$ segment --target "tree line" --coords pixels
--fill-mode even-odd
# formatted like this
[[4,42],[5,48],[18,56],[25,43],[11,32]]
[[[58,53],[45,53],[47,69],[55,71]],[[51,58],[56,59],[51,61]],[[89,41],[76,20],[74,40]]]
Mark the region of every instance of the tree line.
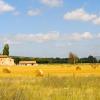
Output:
[[68,58],[57,58],[59,57],[55,58],[40,58],[26,57],[19,57],[13,56],[13,58],[16,64],[20,63],[18,62],[20,61],[24,61],[22,60],[27,61],[37,60],[36,61],[37,63],[42,64],[55,64],[53,63],[58,64],[56,63],[61,64],[71,64],[84,63],[100,63],[100,59],[99,62],[95,57],[91,56],[91,55],[86,58],[79,58],[75,55],[72,53],[70,53]]
[[[17,65],[18,63],[19,65],[19,61],[24,61],[22,60],[27,61],[37,60],[36,61],[37,63],[42,64],[50,64],[57,63],[61,64],[66,63],[74,64],[79,63],[100,63],[100,59],[99,61],[94,57],[91,55],[87,56],[89,57],[84,58],[80,58],[75,54],[71,52],[70,51],[68,58],[57,58],[59,57],[55,58],[39,58],[27,57],[13,56],[12,57]],[[9,44],[5,44],[2,51],[2,54],[5,55],[9,56]]]

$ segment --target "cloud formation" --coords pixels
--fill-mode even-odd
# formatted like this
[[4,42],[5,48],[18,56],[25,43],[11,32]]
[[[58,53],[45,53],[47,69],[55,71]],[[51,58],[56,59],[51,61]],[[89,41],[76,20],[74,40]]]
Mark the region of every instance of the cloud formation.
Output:
[[48,6],[53,7],[58,7],[62,5],[63,4],[63,0],[41,0],[42,3]]
[[2,36],[0,36],[0,42],[3,43],[15,44],[26,43],[33,42],[42,43],[52,41],[63,41],[72,42],[70,41],[75,42],[82,41],[89,40],[87,41],[94,39],[99,39],[100,38],[100,34],[97,34],[97,36],[94,36],[92,33],[88,32],[79,33],[77,32],[70,34],[62,34],[58,32],[47,32],[49,33],[44,33],[30,34],[19,34],[11,36],[6,37]]
[[20,41],[34,42],[43,42],[57,40],[59,37],[59,33],[57,32],[48,32],[50,33],[42,34],[44,33],[32,34],[20,34],[15,36],[15,40]]
[[5,2],[3,1],[5,0],[0,0],[0,14],[7,12],[11,12],[15,10],[15,8],[7,3]]
[[30,16],[37,16],[41,14],[41,10],[39,9],[30,9],[29,11],[28,9],[27,15]]
[[80,8],[73,11],[69,12],[68,12],[64,15],[64,19],[67,20],[76,20],[88,22],[93,22],[91,23],[98,24],[99,26],[100,22],[100,16],[98,16],[95,14],[91,14],[85,11],[84,9]]
[[93,39],[93,35],[89,32],[86,32],[82,33],[74,33],[70,36],[69,37],[68,36],[69,40],[76,41],[85,40],[89,40]]

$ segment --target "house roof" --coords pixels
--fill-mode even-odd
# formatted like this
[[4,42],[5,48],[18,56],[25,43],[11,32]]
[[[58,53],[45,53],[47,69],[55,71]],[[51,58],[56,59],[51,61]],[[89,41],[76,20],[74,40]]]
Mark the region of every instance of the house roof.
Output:
[[0,58],[9,58],[9,56],[5,55],[0,55]]
[[20,61],[19,64],[35,64],[37,62],[35,61]]

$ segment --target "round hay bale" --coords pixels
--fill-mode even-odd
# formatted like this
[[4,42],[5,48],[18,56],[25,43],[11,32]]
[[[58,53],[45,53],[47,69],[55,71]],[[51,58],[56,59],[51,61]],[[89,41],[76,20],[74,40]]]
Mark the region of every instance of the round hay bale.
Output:
[[95,69],[98,67],[96,64],[91,64],[91,66],[94,70]]
[[44,76],[44,72],[43,71],[39,69],[39,70],[36,71],[36,76],[44,77],[42,76]]
[[11,72],[10,68],[3,68],[2,72],[3,70],[3,73],[11,73]]
[[82,67],[77,66],[76,69],[77,71],[82,69],[80,68]]

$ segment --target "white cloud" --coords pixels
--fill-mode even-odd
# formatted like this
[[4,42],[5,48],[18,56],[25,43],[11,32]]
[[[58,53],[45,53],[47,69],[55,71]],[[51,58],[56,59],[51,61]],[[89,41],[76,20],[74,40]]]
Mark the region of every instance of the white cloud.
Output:
[[16,36],[16,40],[21,41],[35,42],[43,42],[47,41],[56,40],[59,38],[59,33],[57,32],[50,32],[46,34],[41,33],[35,34],[20,34]]
[[84,40],[89,40],[93,38],[92,34],[89,32],[85,32],[83,33],[73,33],[70,37],[69,35],[69,40],[77,41]]
[[58,40],[71,41],[77,41],[86,40],[90,40],[94,38],[95,37],[91,34],[93,33],[87,32],[80,33],[76,32],[78,33],[74,33],[67,35],[69,34],[61,34],[58,32],[49,32],[45,34],[44,33],[32,34],[20,34],[16,36],[15,35],[15,40],[20,41],[35,42],[40,42],[53,41],[57,40],[60,41]]
[[42,3],[48,6],[53,7],[58,7],[62,5],[63,4],[63,0],[41,0]]
[[20,42],[15,40],[13,35],[12,37],[7,36],[9,37],[1,36],[0,37],[0,42],[4,44],[6,43],[11,44],[20,44]]
[[79,8],[81,9],[77,9],[71,12],[67,12],[64,16],[64,19],[67,20],[76,20],[89,21],[94,20],[97,16],[94,14],[88,14],[88,13],[83,10],[85,9]]
[[91,33],[89,32],[84,32],[81,36],[81,38],[88,40],[88,39],[92,39],[93,37]]
[[94,21],[93,19],[93,23],[99,25],[100,25],[100,17],[97,17]]
[[6,37],[4,36],[0,36],[0,42],[3,43],[16,44],[22,43],[26,42],[24,43],[32,42],[36,42],[40,43],[45,42],[58,40],[59,36],[60,36],[59,32],[49,32],[45,34],[44,33],[30,34],[19,34]]
[[100,23],[100,16],[99,16],[95,14],[91,14],[85,11],[84,9],[80,8],[81,9],[77,9],[73,11],[69,12],[68,12],[64,15],[64,19],[67,20],[76,20],[85,21],[89,21],[93,23],[94,24],[95,24],[99,25]]
[[16,9],[14,7],[5,2],[3,1],[5,0],[0,0],[0,15],[2,13],[14,11]]
[[30,9],[29,11],[28,9],[27,15],[32,16],[37,16],[41,14],[41,10],[39,9]]
[[[3,43],[18,44],[22,43],[26,43],[33,42],[42,43],[50,41],[65,41],[69,43],[72,41],[73,42],[74,41],[75,42],[84,40],[85,41],[86,40],[97,39],[97,37],[95,37],[92,33],[88,32],[79,33],[77,32],[78,33],[66,34],[62,34],[58,32],[47,32],[49,33],[44,33],[30,34],[19,34],[11,36],[6,37],[2,36],[0,36],[0,42]],[[100,34],[98,34],[98,38],[100,38]]]

